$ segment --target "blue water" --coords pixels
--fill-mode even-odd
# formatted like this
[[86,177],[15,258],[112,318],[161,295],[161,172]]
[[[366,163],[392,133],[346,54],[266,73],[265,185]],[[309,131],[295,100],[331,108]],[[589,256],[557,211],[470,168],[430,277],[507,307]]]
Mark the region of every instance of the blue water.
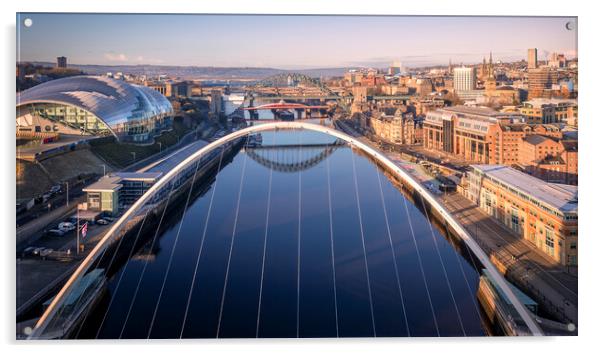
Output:
[[[464,257],[460,256],[418,208],[401,194],[371,161],[346,146],[335,148],[317,163],[307,165],[300,163],[324,151],[324,147],[301,148],[289,147],[252,150],[268,160],[291,164],[291,170],[284,173],[259,164],[249,151],[242,150],[219,173],[207,192],[191,200],[186,207],[168,216],[153,245],[153,233],[148,236],[149,242],[110,279],[107,299],[87,319],[79,337],[121,338],[307,337],[444,336],[485,335],[476,298],[479,275]],[[335,142],[331,136],[305,131],[263,132],[263,145],[324,144]]]

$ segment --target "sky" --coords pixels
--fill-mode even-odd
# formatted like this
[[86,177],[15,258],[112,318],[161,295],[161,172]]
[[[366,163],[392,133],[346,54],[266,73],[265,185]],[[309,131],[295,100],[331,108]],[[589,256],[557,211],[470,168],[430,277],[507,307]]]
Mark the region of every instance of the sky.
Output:
[[[400,61],[407,67],[447,64],[450,59],[454,64],[479,62],[492,51],[494,60],[511,61],[527,58],[527,48],[538,48],[539,58],[544,59],[552,52],[565,53],[569,58],[577,55],[577,19],[569,17],[417,17],[395,16],[306,16],[262,15],[76,14],[18,13],[17,18],[18,61],[55,61],[57,56],[66,56],[70,64],[127,65],[147,64],[163,65],[237,67],[268,67],[290,69],[367,66],[386,67],[393,61]],[[30,28],[23,25],[26,18],[33,20]],[[567,29],[567,22],[573,23],[572,30]]]

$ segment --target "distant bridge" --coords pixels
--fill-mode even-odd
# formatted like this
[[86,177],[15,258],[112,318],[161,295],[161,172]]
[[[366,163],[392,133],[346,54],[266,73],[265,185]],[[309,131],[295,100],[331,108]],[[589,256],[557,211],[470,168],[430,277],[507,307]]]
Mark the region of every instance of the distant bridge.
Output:
[[253,97],[257,99],[264,101],[278,101],[282,100],[287,101],[292,100],[296,101],[311,100],[331,100],[352,99],[353,96],[326,95],[266,95],[262,95],[256,92],[253,92]]
[[313,109],[311,110],[327,109],[330,107],[326,105],[308,105],[297,103],[288,103],[282,101],[278,103],[273,103],[261,105],[256,107],[247,107],[242,109],[245,110],[251,111],[258,110],[288,110],[293,109],[300,110]]

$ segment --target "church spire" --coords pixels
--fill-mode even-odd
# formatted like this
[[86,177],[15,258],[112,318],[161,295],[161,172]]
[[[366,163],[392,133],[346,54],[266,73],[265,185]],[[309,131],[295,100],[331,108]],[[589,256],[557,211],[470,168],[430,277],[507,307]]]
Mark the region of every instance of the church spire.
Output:
[[488,77],[493,78],[494,76],[494,72],[492,56],[492,52],[490,51],[489,63],[488,72]]

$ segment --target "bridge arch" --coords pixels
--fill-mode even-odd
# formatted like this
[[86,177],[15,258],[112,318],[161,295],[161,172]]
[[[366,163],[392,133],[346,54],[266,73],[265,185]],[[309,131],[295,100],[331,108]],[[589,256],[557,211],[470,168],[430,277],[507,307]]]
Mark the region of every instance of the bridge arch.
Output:
[[165,186],[181,172],[187,169],[216,148],[250,134],[264,131],[277,130],[290,130],[301,129],[324,133],[342,140],[359,149],[379,162],[390,171],[410,185],[431,206],[431,210],[436,210],[448,224],[463,240],[485,268],[490,272],[491,279],[496,282],[503,293],[510,301],[533,335],[541,336],[543,333],[527,309],[520,301],[484,251],[480,247],[467,231],[443,206],[426,188],[382,153],[356,139],[340,131],[320,125],[306,122],[292,121],[282,121],[259,124],[236,131],[201,148],[167,173],[133,204],[118,221],[116,221],[72,275],[37,322],[30,338],[41,338],[47,327],[78,283],[101,255],[118,237],[125,222],[133,216]]

